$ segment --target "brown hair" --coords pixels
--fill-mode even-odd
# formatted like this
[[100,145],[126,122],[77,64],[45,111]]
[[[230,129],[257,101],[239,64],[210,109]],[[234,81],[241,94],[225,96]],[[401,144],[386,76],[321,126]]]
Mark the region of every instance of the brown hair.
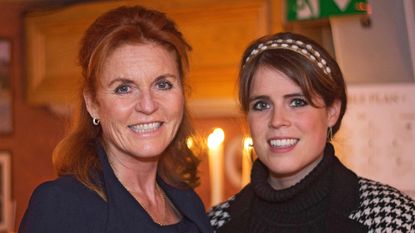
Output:
[[[257,69],[261,66],[268,66],[277,70],[283,73],[295,83],[299,86],[307,99],[313,107],[322,107],[314,105],[313,97],[318,96],[324,100],[325,106],[331,106],[335,100],[340,100],[341,106],[339,117],[336,123],[332,128],[333,135],[338,131],[343,117],[346,110],[347,102],[346,88],[342,73],[336,61],[320,46],[315,42],[304,36],[292,33],[285,32],[272,35],[268,35],[260,38],[251,43],[245,51],[242,59],[239,76],[239,100],[243,111],[248,113],[248,102],[252,79]],[[296,45],[299,50],[291,49],[282,46],[277,48],[270,46],[266,48],[262,45],[270,44],[274,41],[279,46],[285,41],[289,41]],[[316,51],[319,58],[324,60],[325,65],[319,64],[319,61],[314,60],[304,55],[302,48],[307,50],[306,46],[311,49],[313,55]],[[329,68],[327,73],[325,66]]]
[[[96,151],[96,141],[101,138],[101,127],[93,125],[91,118],[86,108],[86,104],[83,98],[83,92],[87,92],[91,97],[96,98],[96,89],[105,60],[112,51],[124,44],[154,42],[175,53],[177,58],[177,64],[183,86],[185,75],[188,69],[188,52],[192,49],[177,29],[175,24],[163,13],[138,6],[123,6],[118,8],[111,10],[97,18],[84,34],[79,53],[79,60],[82,71],[82,85],[79,91],[79,100],[70,131],[66,137],[58,144],[54,151],[53,161],[59,176],[71,174],[89,188],[95,191],[105,199],[105,195],[102,189],[95,179],[96,171],[102,170]],[[198,159],[186,145],[186,139],[194,134],[186,106],[184,106],[184,114],[181,124],[175,137],[166,150],[160,160],[158,174],[167,182],[177,187],[194,187],[198,185],[197,167],[199,163]]]

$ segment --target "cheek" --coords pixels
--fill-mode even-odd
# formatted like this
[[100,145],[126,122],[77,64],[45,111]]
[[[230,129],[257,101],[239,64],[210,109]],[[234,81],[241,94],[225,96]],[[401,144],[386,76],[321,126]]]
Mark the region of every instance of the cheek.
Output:
[[167,113],[167,114],[171,116],[171,117],[178,118],[178,120],[181,120],[184,110],[184,98],[182,94],[181,93],[177,93],[177,94],[166,96],[165,96],[162,98],[160,98],[159,103],[163,105],[163,107]]
[[118,99],[120,100],[102,102],[99,109],[100,113],[101,121],[104,121],[105,124],[105,119],[107,119],[107,122],[120,121],[121,121],[128,118],[133,110],[134,110],[135,103],[133,101],[126,99]]
[[263,116],[262,116],[258,114],[249,114],[248,112],[248,123],[251,135],[254,139],[259,137],[266,132],[265,129],[267,127],[267,123]]
[[255,123],[255,118],[252,114],[248,113],[247,118],[249,129],[251,130],[251,134],[252,134],[255,128],[254,129]]
[[324,135],[326,131],[328,126],[327,117],[328,116],[323,113],[318,113],[299,118],[296,123],[303,131],[307,131],[314,135],[324,137]]

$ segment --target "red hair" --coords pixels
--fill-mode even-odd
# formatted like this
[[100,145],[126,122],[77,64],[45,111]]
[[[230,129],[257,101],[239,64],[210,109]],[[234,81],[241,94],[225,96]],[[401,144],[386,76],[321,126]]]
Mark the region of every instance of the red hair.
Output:
[[[157,43],[166,49],[175,53],[177,58],[177,66],[184,86],[184,78],[188,68],[188,53],[191,49],[181,33],[177,29],[175,24],[163,13],[138,6],[124,6],[109,11],[97,18],[84,34],[79,53],[79,62],[82,69],[82,85],[79,91],[79,100],[70,131],[67,135],[57,146],[54,151],[53,158],[54,165],[59,175],[73,175],[81,182],[89,188],[95,191],[105,199],[105,195],[98,183],[94,181],[96,172],[102,169],[96,152],[96,141],[101,138],[101,127],[93,125],[83,97],[84,92],[94,98],[96,97],[96,89],[105,59],[117,48],[125,44],[137,44],[149,42]],[[161,157],[159,165],[158,174],[167,182],[177,187],[195,187],[199,181],[197,174],[198,159],[186,145],[186,140],[194,134],[187,109],[184,105],[184,116],[176,136]]]

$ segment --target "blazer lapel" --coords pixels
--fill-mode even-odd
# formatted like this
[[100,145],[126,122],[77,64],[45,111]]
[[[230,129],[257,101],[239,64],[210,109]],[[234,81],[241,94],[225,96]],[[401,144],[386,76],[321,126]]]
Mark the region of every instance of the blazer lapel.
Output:
[[327,224],[327,232],[332,233],[352,233],[350,232],[357,233],[364,233],[368,232],[368,229],[363,225],[359,223],[348,218],[348,216],[341,215],[337,213],[329,212],[328,215],[326,222]]
[[[101,145],[98,145],[98,154],[102,164],[103,170],[103,177],[104,187],[107,195],[108,211],[107,228],[106,233],[113,233],[156,232],[156,229],[151,224],[147,224],[152,221],[152,220],[146,212],[139,207],[137,202],[128,192],[117,179],[111,167],[108,162],[107,156]],[[181,213],[196,224],[202,233],[212,233],[213,231],[210,225],[202,203],[200,199],[193,190],[181,190],[173,187],[167,184],[161,179],[157,177],[157,181],[169,198],[175,205]]]
[[194,191],[190,189],[178,189],[171,186],[164,182],[162,179],[158,178],[158,182],[165,192],[168,197],[179,211],[186,217],[196,224],[202,233],[212,233],[213,231],[209,223],[209,221],[204,209],[204,207],[200,199]]
[[334,161],[332,175],[332,188],[330,196],[329,210],[327,215],[327,224],[328,232],[345,233],[351,232],[356,233],[369,231],[363,224],[362,224],[349,218],[350,214],[360,206],[358,178],[357,175],[343,165],[333,153]]
[[138,203],[125,189],[116,177],[108,161],[107,156],[102,146],[98,144],[97,150],[103,169],[103,179],[104,187],[107,197],[107,208],[108,212],[106,228],[106,233],[118,233],[155,232],[155,229],[148,223],[151,219],[145,211],[138,207]]

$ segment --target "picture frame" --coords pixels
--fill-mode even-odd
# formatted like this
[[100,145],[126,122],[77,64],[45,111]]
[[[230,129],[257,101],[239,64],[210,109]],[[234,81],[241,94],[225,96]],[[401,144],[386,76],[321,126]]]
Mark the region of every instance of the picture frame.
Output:
[[0,232],[7,231],[9,230],[11,218],[10,212],[11,204],[11,153],[7,151],[0,151]]
[[11,66],[12,48],[12,44],[10,40],[6,38],[0,37],[0,120],[1,118],[0,125],[0,135],[11,134],[13,130],[12,103],[12,91]]

